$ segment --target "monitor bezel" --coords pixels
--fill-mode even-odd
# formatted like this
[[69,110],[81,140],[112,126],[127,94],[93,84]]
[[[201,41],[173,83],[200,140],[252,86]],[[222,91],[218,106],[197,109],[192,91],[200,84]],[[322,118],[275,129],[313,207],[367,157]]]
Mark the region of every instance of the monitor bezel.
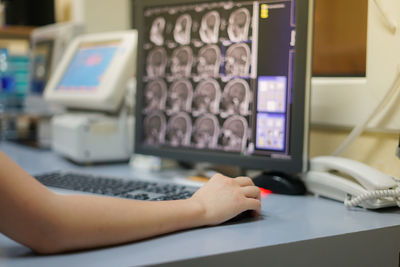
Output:
[[44,87],[42,92],[34,92],[32,87],[35,80],[36,82],[35,76],[36,66],[37,68],[36,62],[37,54],[38,56],[37,50],[40,46],[44,45],[47,46],[47,52],[45,66],[46,70],[45,78],[44,82],[47,83],[51,75],[54,63],[54,58],[56,42],[55,38],[44,38],[40,39],[32,40],[31,49],[30,59],[31,61],[30,65],[29,84],[29,93],[36,93],[41,94],[43,93],[45,88]]
[[[64,53],[67,46],[75,37],[83,33],[84,33],[85,29],[83,24],[75,22],[64,22],[44,26],[37,28],[32,32],[30,41],[31,47],[31,51],[30,57],[33,64],[33,61],[33,52],[38,44],[45,42],[52,42],[51,52],[50,59],[47,66],[48,78],[47,76],[46,85],[49,80]],[[30,64],[29,75],[29,93],[32,93],[31,83],[33,79],[34,67],[32,63]],[[45,93],[43,87],[43,91],[41,94]],[[38,92],[32,92],[36,94]]]
[[[243,155],[220,151],[206,151],[189,148],[151,147],[143,143],[143,122],[140,117],[142,113],[143,103],[143,84],[144,68],[137,67],[137,76],[136,109],[135,146],[135,153],[170,158],[186,162],[209,162],[215,164],[239,166],[243,168],[263,170],[283,171],[289,173],[298,173],[306,171],[308,167],[309,111],[309,103],[311,71],[312,31],[313,1],[304,1],[298,0],[296,3],[296,48],[294,68],[295,69],[293,88],[305,88],[301,90],[293,89],[293,99],[295,99],[292,106],[291,123],[291,131],[290,141],[291,147],[290,160],[286,157],[266,157]],[[144,44],[144,8],[155,6],[167,5],[164,0],[146,0],[144,1],[135,1],[135,25],[138,32],[138,47],[142,48]],[[145,61],[144,54],[138,51],[137,66],[145,66]],[[190,0],[175,0],[168,2],[168,5],[179,4],[194,3]],[[259,1],[260,3],[267,2],[278,2],[276,1]],[[205,0],[204,2],[212,2]]]

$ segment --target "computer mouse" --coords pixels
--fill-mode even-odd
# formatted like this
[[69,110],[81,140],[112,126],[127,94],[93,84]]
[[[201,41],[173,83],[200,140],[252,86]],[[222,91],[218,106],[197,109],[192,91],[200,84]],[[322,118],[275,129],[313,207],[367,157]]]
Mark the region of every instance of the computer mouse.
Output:
[[247,210],[237,215],[226,222],[227,223],[231,223],[242,222],[246,221],[253,220],[259,216],[252,210]]
[[273,193],[291,195],[302,195],[306,193],[306,189],[304,183],[300,179],[293,176],[289,174],[278,172],[271,172],[269,173],[264,173],[254,178],[253,179],[254,184],[259,187],[272,191]]

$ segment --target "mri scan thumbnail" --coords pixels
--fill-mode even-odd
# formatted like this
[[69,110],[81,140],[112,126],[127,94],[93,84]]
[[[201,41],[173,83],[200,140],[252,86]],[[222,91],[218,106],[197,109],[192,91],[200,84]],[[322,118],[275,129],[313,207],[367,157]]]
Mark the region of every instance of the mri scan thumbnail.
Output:
[[249,85],[245,80],[241,79],[235,79],[228,82],[225,87],[223,93],[221,105],[221,117],[225,118],[233,114],[236,114],[244,116],[248,115],[250,113],[250,109],[249,104],[250,104],[251,96]]
[[191,34],[192,22],[192,18],[187,14],[183,14],[176,20],[175,29],[174,27],[173,35],[176,42],[182,45],[188,45],[190,42]]
[[146,85],[145,90],[144,97],[145,95],[145,107],[144,112],[146,113],[150,112],[154,110],[164,110],[165,108],[167,96],[167,87],[166,83],[162,80],[158,79],[160,80],[156,80],[152,81]]
[[192,125],[191,120],[188,114],[183,112],[177,114],[170,118],[168,123],[167,130],[167,142],[172,146],[188,146],[190,143],[191,134],[192,130]]
[[192,85],[187,79],[182,79],[175,82],[171,85],[168,93],[167,106],[167,113],[169,114],[176,113],[182,111],[190,112],[191,110],[193,95],[193,89]]
[[193,104],[193,116],[198,116],[205,113],[209,113],[218,114],[219,112],[219,108],[221,97],[221,91],[219,83],[213,79],[208,79],[198,84],[196,88],[194,93]]
[[162,17],[157,17],[153,22],[150,31],[150,41],[154,43],[154,44],[158,46],[162,46],[164,43],[164,35],[163,37],[166,21],[165,23],[165,19]]
[[199,74],[203,76],[209,76],[216,77],[220,74],[219,73],[221,62],[221,53],[219,47],[216,45],[208,45],[203,47],[199,50],[198,57],[198,64],[197,69]]
[[220,129],[219,125],[218,120],[213,114],[207,114],[200,117],[196,120],[194,124],[193,135],[193,139],[194,145],[198,148],[216,148],[218,140]]
[[235,115],[228,118],[224,123],[221,132],[221,144],[224,150],[229,151],[238,151],[245,152],[246,144],[248,136],[248,124],[245,118],[238,115]]
[[249,72],[251,60],[250,49],[248,45],[244,43],[239,43],[230,46],[227,50],[226,54],[225,65],[225,75],[229,76],[249,77]]
[[246,8],[241,8],[236,10],[230,15],[228,25],[228,35],[231,41],[234,42],[241,42],[249,40],[248,36],[250,23],[251,20],[250,13]]
[[187,77],[191,75],[191,71],[193,62],[193,54],[192,49],[188,46],[184,46],[178,48],[173,51],[171,61],[172,63],[171,67],[171,71],[174,76],[183,76]]
[[150,51],[147,57],[146,64],[147,62],[147,66],[146,68],[148,76],[153,77],[157,77],[164,76],[165,74],[165,70],[167,62],[167,54],[165,49],[161,47],[157,47]]
[[151,145],[163,144],[165,139],[166,125],[166,120],[164,114],[159,111],[155,111],[145,117],[144,122],[145,143]]
[[201,21],[201,24],[199,32],[201,40],[205,43],[217,43],[219,35],[220,19],[221,21],[220,16],[218,12],[216,11],[210,11],[204,15]]

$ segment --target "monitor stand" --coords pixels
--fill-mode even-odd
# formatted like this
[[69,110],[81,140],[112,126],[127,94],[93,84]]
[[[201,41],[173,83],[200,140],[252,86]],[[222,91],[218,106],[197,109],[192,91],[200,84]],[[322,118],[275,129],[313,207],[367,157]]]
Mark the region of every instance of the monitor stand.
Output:
[[259,175],[253,178],[253,182],[254,182],[256,186],[272,191],[273,193],[291,195],[302,195],[306,193],[306,189],[304,184],[299,178],[289,174],[281,172],[264,172]]
[[196,164],[184,162],[179,162],[181,167],[185,168],[189,170],[190,170],[187,178],[190,180],[204,183],[208,181],[211,177],[217,173],[213,168],[211,164],[205,163],[196,163]]
[[203,182],[207,181],[216,174],[220,173],[228,177],[245,176],[241,172],[240,168],[233,166],[215,165],[211,163],[207,163],[203,162],[194,163],[179,161],[179,166],[184,169],[189,170],[188,179]]

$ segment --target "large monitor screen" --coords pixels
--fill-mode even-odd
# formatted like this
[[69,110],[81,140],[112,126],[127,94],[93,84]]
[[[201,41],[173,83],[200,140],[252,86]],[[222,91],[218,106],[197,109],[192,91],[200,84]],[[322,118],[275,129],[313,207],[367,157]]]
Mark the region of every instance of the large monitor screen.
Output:
[[[295,53],[306,54],[304,24],[300,34],[301,38],[296,38],[296,0],[284,1],[226,1],[179,4],[161,4],[155,0],[153,5],[142,3],[143,15],[137,24],[141,33],[143,50],[139,54],[143,64],[138,85],[138,115],[143,119],[138,121],[137,150],[145,153],[191,160],[202,160],[235,164],[267,169],[281,169],[285,167],[294,171],[301,171],[300,163],[303,151],[305,112],[305,81],[306,57],[302,57],[303,70],[299,72],[295,84]],[[303,13],[300,23],[307,24],[307,12]],[[304,43],[296,47],[297,39]]]
[[79,47],[55,90],[66,91],[95,91],[98,87],[104,74],[109,66],[119,46],[120,41],[108,41],[104,42],[92,42],[79,44]]

